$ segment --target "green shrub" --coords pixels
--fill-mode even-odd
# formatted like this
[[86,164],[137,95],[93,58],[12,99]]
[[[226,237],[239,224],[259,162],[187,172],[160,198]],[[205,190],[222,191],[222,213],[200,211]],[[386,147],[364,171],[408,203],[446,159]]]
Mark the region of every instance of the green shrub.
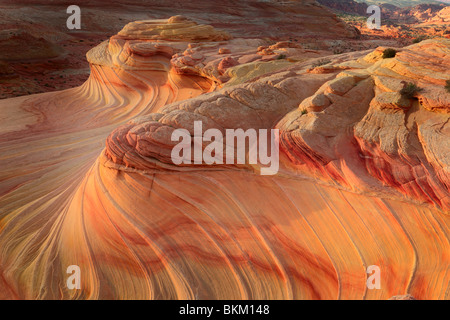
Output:
[[413,42],[414,44],[419,43],[424,40],[428,38],[424,35],[421,35],[419,36],[413,40]]
[[396,56],[397,51],[394,49],[390,48],[383,50],[383,54],[382,58],[384,59],[388,58],[392,58]]
[[301,111],[301,115],[304,115],[308,113],[308,110],[306,109],[302,109]]
[[281,54],[275,59],[279,60],[286,59],[286,55],[285,54]]
[[314,68],[330,63],[331,61],[327,59],[321,59],[319,60],[312,65],[313,69]]
[[446,83],[446,87],[445,85],[446,91],[450,93],[450,80],[447,80]]
[[400,94],[405,97],[409,99],[411,99],[415,97],[416,93],[417,93],[423,90],[423,89],[418,87],[416,84],[412,83],[408,83],[400,90]]

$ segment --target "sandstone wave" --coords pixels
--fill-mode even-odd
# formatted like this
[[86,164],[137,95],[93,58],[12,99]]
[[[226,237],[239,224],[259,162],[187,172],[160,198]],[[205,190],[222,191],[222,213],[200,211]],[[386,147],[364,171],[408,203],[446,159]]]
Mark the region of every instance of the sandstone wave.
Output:
[[[68,90],[0,101],[0,298],[21,299],[386,299],[410,295],[417,299],[449,299],[450,267],[449,219],[449,126],[450,94],[444,90],[450,64],[450,39],[428,40],[399,50],[394,58],[382,59],[382,49],[329,56],[326,62],[298,47],[284,43],[262,48],[259,39],[239,39],[224,31],[178,16],[168,19],[134,22],[86,55],[91,65],[91,76],[83,86]],[[261,165],[173,165],[170,156],[172,131],[181,127],[191,132],[194,121],[201,120],[206,128],[280,129],[280,172],[274,176],[259,176]],[[366,268],[373,264],[381,268],[381,290],[368,290]],[[74,264],[81,268],[81,290],[67,289],[67,267]],[[410,81],[423,89],[407,99],[398,92]],[[292,57],[306,55],[302,62]]]

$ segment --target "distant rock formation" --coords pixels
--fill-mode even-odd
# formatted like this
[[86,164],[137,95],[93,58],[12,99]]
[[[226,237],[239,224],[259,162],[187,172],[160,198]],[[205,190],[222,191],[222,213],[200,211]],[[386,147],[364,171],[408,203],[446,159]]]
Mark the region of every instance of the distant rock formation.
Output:
[[343,19],[352,26],[358,29],[363,38],[397,39],[404,44],[408,44],[402,39],[411,39],[409,43],[413,41],[419,41],[427,38],[440,37],[450,37],[450,23],[448,17],[449,7],[442,3],[428,3],[418,4],[414,6],[402,7],[396,6],[390,3],[380,3],[381,13],[381,27],[378,29],[369,29],[365,19],[368,15],[365,10],[368,6],[364,3],[357,3],[351,0],[340,1],[324,0],[320,0],[324,4],[336,12],[341,14]]
[[400,24],[416,24],[425,22],[439,14],[440,11],[448,7],[442,4],[419,4],[419,5],[403,8],[392,8],[385,5],[381,6],[383,15],[384,13],[390,21]]
[[412,6],[420,4],[436,4],[444,2],[448,2],[448,0],[355,0],[358,2],[364,2],[368,4],[375,4],[373,5],[386,4],[394,5],[397,7],[405,7]]
[[368,5],[365,3],[359,3],[353,0],[317,0],[317,2],[325,6],[333,9],[340,12],[360,15],[364,17],[367,13],[367,9]]
[[45,59],[57,57],[58,55],[62,53],[62,49],[56,45],[43,38],[37,38],[21,30],[13,29],[0,31],[0,60],[9,61],[33,59]]
[[443,8],[433,16],[429,17],[425,22],[425,23],[432,24],[450,24],[450,6],[446,6],[448,7]]
[[[178,15],[188,15],[192,21],[202,24],[204,28],[214,27],[234,37],[264,40],[266,45],[282,41],[300,42],[304,39],[311,42],[329,40],[356,39],[359,35],[358,31],[345,23],[313,0],[291,1],[260,1],[256,0],[244,1],[227,0],[218,2],[207,0],[183,1],[139,0],[109,1],[106,6],[104,1],[92,0],[81,0],[76,3],[82,7],[82,32],[66,29],[66,20],[68,16],[65,12],[70,2],[63,0],[45,1],[50,7],[39,5],[43,1],[35,0],[19,0],[17,1],[3,1],[0,13],[0,55],[15,61],[10,67],[16,77],[4,76],[0,72],[0,99],[35,93],[60,90],[78,86],[85,82],[89,74],[89,66],[83,58],[86,52],[118,31],[128,22],[163,19]],[[147,27],[141,23],[140,27]]]

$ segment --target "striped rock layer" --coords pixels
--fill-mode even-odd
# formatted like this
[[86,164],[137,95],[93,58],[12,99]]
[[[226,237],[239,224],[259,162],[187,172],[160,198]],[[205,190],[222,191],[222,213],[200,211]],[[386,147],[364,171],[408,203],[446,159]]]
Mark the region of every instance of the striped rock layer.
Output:
[[[400,50],[393,59],[381,59],[382,49],[327,57],[328,62],[318,66],[314,58],[299,63],[284,61],[277,67],[259,68],[272,61],[258,51],[258,41],[233,39],[226,33],[178,16],[167,20],[137,22],[126,26],[120,33],[87,54],[91,67],[91,78],[80,88],[0,101],[0,299],[386,299],[409,294],[417,299],[449,299],[450,261],[449,226],[449,124],[450,96],[444,87],[450,65],[450,39],[428,40]],[[280,129],[280,171],[274,176],[259,176],[261,165],[174,165],[170,156],[174,144],[170,136],[175,129],[184,128],[193,134],[193,121],[202,121],[204,129]],[[80,266],[82,287],[75,291],[67,287],[68,266]],[[367,267],[375,265],[381,269],[380,289],[367,288]],[[398,94],[406,82],[413,82],[423,89],[410,99]],[[251,69],[255,76],[243,82],[227,86],[228,80]],[[235,68],[224,78],[227,68]]]

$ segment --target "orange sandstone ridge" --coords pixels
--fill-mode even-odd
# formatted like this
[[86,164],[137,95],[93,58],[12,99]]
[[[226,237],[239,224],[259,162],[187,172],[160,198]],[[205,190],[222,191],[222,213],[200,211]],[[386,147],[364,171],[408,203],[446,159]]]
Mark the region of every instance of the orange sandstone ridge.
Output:
[[[383,49],[328,56],[319,63],[318,54],[286,42],[264,47],[259,39],[241,39],[217,29],[177,16],[169,19],[129,23],[122,31],[86,54],[92,68],[89,80],[79,88],[0,101],[0,299],[382,299],[412,297],[419,299],[449,299],[449,136],[450,95],[444,88],[450,65],[450,40],[440,38],[399,49],[395,58],[381,59]],[[280,129],[280,172],[274,176],[259,176],[259,165],[174,165],[170,158],[172,132],[179,127],[191,131],[195,120],[201,120],[205,128]],[[368,265],[378,265],[381,270],[381,290],[369,290],[366,286]],[[81,270],[81,290],[68,290],[66,267],[77,264]],[[411,100],[398,93],[405,82],[414,82],[423,89]]]

